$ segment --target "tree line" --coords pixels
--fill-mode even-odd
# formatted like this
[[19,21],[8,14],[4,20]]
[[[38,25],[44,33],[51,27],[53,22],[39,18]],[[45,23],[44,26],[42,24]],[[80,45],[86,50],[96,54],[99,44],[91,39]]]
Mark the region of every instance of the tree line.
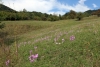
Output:
[[100,9],[96,10],[98,11],[93,12],[90,14],[89,14],[85,12],[84,13],[80,12],[76,12],[72,10],[69,11],[71,12],[66,13],[63,15],[49,14],[38,12],[33,11],[35,12],[23,12],[25,11],[17,12],[10,12],[4,11],[0,11],[0,21],[9,20],[14,20],[12,21],[17,20],[36,20],[41,21],[39,20],[46,21],[53,21],[62,20],[69,19],[73,19],[78,18],[76,19],[80,20],[84,17],[87,17],[91,15],[98,15],[96,16],[100,17]]
[[59,15],[55,14],[49,14],[45,13],[37,12],[36,11],[30,12],[25,9],[23,9],[23,11],[18,12],[2,4],[0,4],[0,21],[9,20],[13,20],[11,21],[18,20],[34,20],[41,21],[39,20],[46,21],[55,21],[59,20],[74,19],[80,20],[84,17],[87,17],[91,15],[98,15],[96,16],[100,17],[100,9],[96,10],[89,10],[85,12],[76,12],[72,10],[70,10],[70,11],[65,13],[64,15],[60,15],[59,13]]
[[52,20],[50,19],[55,20],[56,19],[57,21],[58,17],[58,16],[50,14],[51,15],[49,15],[45,13],[44,14],[40,12],[22,12],[24,11],[20,12],[10,12],[4,11],[0,11],[0,20],[41,20],[45,21],[48,20]]

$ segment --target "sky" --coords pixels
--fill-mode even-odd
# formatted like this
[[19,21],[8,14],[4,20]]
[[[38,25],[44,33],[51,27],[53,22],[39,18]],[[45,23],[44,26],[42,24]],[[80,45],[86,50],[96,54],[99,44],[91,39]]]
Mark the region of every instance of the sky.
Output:
[[57,14],[62,14],[60,15],[66,14],[64,13],[71,11],[69,10],[73,10],[77,12],[83,12],[89,10],[99,9],[100,7],[99,0],[2,0],[3,4],[17,11],[23,11],[21,10],[26,9],[28,11],[35,11],[45,13],[52,14],[56,13]]

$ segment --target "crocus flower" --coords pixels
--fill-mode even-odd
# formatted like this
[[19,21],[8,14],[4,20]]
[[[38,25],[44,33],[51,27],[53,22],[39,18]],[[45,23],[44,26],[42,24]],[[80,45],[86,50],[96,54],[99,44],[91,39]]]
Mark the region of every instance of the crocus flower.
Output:
[[34,55],[30,55],[29,58],[30,62],[34,62]]
[[33,56],[35,60],[36,59],[38,58],[38,54],[36,54]]
[[5,62],[6,66],[8,66],[10,62],[10,60],[8,60]]
[[73,36],[70,36],[70,39],[71,41],[75,39],[75,36],[71,35]]
[[34,54],[36,55],[30,55],[29,58],[30,62],[34,62],[36,58],[37,59],[38,58],[38,54]]

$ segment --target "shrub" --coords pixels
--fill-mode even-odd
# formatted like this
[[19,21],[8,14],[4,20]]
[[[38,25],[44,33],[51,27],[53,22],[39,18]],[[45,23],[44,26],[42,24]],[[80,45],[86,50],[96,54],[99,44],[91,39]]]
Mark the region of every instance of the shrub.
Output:
[[0,22],[0,29],[1,29],[5,27],[5,24]]
[[84,15],[80,12],[78,13],[77,14],[77,19],[78,21],[82,20],[83,16]]

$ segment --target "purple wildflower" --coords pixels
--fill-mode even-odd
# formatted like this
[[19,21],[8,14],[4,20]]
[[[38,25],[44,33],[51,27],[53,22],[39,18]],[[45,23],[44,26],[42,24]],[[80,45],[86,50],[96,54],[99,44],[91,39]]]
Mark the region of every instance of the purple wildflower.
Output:
[[29,57],[30,62],[34,62],[34,55],[32,55],[30,56]]
[[75,36],[73,35],[69,37],[71,38],[70,39],[71,41],[75,39]]
[[5,62],[6,66],[8,66],[10,62],[10,60],[8,60]]
[[34,54],[36,55],[30,55],[29,58],[30,62],[34,62],[36,58],[37,59],[38,58],[38,54]]
[[34,57],[34,59],[37,59],[38,58],[38,54],[35,54]]

